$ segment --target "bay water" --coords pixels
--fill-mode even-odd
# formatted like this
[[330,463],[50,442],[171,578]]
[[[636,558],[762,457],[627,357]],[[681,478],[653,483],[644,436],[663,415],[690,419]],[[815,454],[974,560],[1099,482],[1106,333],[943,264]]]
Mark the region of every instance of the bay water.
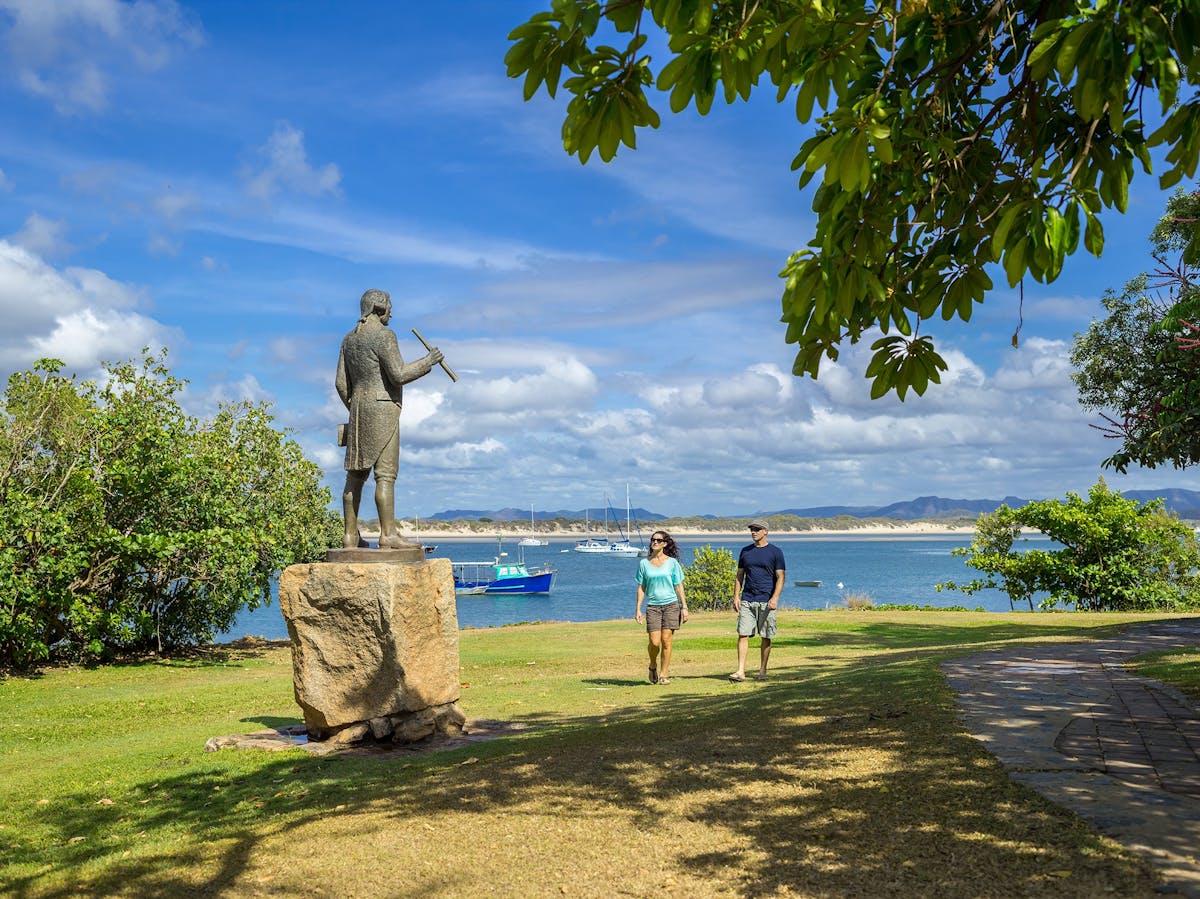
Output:
[[[835,536],[771,536],[771,541],[783,550],[787,564],[787,584],[781,599],[781,607],[821,609],[842,605],[849,596],[867,596],[877,605],[885,603],[978,608],[997,612],[1010,611],[1009,599],[1001,590],[986,590],[971,596],[955,591],[936,592],[935,585],[948,580],[967,583],[978,574],[959,557],[951,556],[952,549],[970,544],[970,535],[958,536],[847,537]],[[552,541],[545,547],[518,547],[515,540],[506,540],[501,549],[510,561],[522,556],[530,567],[548,562],[558,572],[552,593],[544,596],[458,595],[457,611],[460,627],[492,627],[532,621],[593,621],[633,617],[635,605],[637,559],[573,552],[574,541]],[[230,630],[216,639],[225,641],[249,634],[273,640],[288,638],[276,597],[270,605],[241,613]],[[496,554],[497,544],[476,540],[439,540],[434,556],[459,561],[490,561]],[[748,539],[736,537],[678,539],[681,563],[691,565],[696,547],[728,548],[735,558]],[[820,587],[794,587],[796,580],[821,581]],[[1044,538],[1032,538],[1029,546],[1050,543]]]

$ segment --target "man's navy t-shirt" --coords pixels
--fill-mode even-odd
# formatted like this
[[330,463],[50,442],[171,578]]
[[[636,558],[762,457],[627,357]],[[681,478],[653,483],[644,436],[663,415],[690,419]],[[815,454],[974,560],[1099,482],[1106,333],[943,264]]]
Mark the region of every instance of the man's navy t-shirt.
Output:
[[761,547],[751,544],[744,547],[739,554],[738,567],[745,571],[742,596],[744,601],[753,602],[768,602],[774,592],[776,571],[786,570],[783,552],[776,546],[769,543]]

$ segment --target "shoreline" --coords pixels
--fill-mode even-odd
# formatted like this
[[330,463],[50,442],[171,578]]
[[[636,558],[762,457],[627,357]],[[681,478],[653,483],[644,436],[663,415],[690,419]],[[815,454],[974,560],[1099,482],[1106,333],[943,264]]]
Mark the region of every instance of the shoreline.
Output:
[[[818,527],[800,529],[786,528],[768,531],[769,537],[825,539],[848,538],[878,539],[887,538],[927,538],[972,536],[976,529],[970,525],[943,525],[931,522],[900,522],[895,525],[874,524],[842,528]],[[481,542],[494,542],[499,538],[513,543],[531,535],[528,528],[498,528],[488,532],[466,527],[429,528],[423,521],[420,532],[414,531],[409,522],[398,522],[402,536],[417,538],[429,544],[441,539]],[[747,530],[713,529],[690,527],[663,527],[675,538],[698,539],[749,539]],[[538,531],[533,536],[555,543],[574,542],[588,535],[582,530],[561,529],[552,531]],[[649,526],[642,529],[645,536],[657,529]],[[373,538],[378,535],[364,530],[363,537]],[[609,539],[619,539],[614,533]],[[601,536],[593,531],[592,536]]]

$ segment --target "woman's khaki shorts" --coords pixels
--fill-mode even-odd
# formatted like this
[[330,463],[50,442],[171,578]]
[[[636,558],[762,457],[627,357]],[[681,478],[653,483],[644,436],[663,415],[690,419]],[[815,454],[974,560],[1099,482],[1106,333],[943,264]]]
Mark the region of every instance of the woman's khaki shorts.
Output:
[[646,605],[646,627],[648,633],[666,630],[674,631],[680,628],[681,610],[681,603],[677,600],[664,605]]

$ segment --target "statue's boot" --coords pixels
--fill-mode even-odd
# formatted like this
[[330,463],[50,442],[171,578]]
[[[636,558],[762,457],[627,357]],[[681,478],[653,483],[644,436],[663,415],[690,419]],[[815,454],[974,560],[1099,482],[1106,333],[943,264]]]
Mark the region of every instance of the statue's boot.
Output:
[[369,548],[369,543],[363,538],[359,532],[352,534],[345,534],[343,541],[343,549],[365,548]]
[[381,536],[379,540],[379,548],[386,548],[391,549],[400,548],[406,546],[409,542],[398,535],[392,534],[391,535]]

